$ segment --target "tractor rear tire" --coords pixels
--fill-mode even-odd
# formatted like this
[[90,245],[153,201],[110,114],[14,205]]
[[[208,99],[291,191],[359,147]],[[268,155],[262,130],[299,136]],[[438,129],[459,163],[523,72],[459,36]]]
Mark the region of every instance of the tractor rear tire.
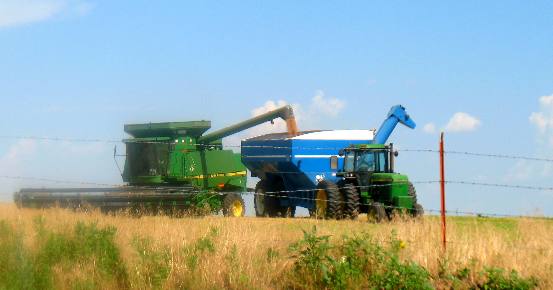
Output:
[[369,208],[368,217],[370,222],[371,218],[371,217],[378,223],[388,221],[389,219],[385,208],[383,204],[378,202],[375,202],[370,205],[369,204]]
[[339,190],[336,184],[329,181],[324,180],[318,183],[316,192],[315,209],[315,216],[318,218],[337,219],[341,218],[343,211],[343,200]]
[[344,218],[355,219],[358,217],[360,208],[360,196],[355,186],[351,183],[347,183],[341,188],[342,196],[344,201],[343,208],[343,214]]
[[417,201],[417,197],[416,190],[414,186],[411,182],[408,182],[408,194],[411,198],[412,197],[413,202],[413,206],[412,215],[415,217],[419,217],[423,216],[424,212],[422,205],[420,205]]
[[229,193],[227,194],[226,194],[223,200],[223,215],[227,217],[243,217],[245,213],[245,204],[243,199],[240,194],[233,193]]
[[417,197],[416,190],[413,184],[409,180],[408,185],[408,194],[411,198],[412,196],[413,204],[417,204]]

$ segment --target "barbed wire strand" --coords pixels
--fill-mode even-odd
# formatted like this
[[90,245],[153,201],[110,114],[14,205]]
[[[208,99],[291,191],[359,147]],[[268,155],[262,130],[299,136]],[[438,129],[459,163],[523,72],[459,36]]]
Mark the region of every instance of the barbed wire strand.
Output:
[[[162,143],[171,144],[179,144],[172,140],[167,142],[163,141],[134,141],[130,139],[125,140],[105,139],[68,138],[60,137],[23,136],[12,136],[2,135],[0,139],[19,139],[23,140],[27,139],[31,140],[54,141],[76,142],[109,143],[113,144],[122,143],[158,144]],[[214,144],[192,143],[181,143],[186,145],[212,148],[216,147],[233,148],[247,148],[270,149],[312,150],[337,150],[344,149],[343,147],[293,146],[254,145]],[[553,159],[549,158],[542,158],[530,156],[492,153],[486,153],[452,150],[445,150],[444,154],[460,155],[506,159],[549,162],[553,162]],[[397,148],[398,151],[403,152],[416,152],[439,153],[439,150],[431,149],[416,149],[404,148],[406,149]],[[281,139],[264,139],[260,142],[282,140]]]
[[[282,196],[285,194],[303,192],[313,192],[315,189],[286,190],[261,192],[241,192],[237,191],[223,192],[212,192],[197,190],[191,190],[181,187],[167,187],[161,186],[157,187],[147,186],[126,186],[102,183],[86,182],[81,182],[43,178],[1,175],[0,178],[43,181],[59,183],[68,183],[85,185],[108,186],[113,186],[119,189],[124,189],[128,188],[131,191],[136,189],[140,189],[152,191],[161,190],[165,191],[178,190],[185,190],[187,194],[192,194],[209,193],[223,195],[231,193],[235,193],[243,195],[256,195],[280,198],[284,198],[292,200],[305,200],[314,202],[321,201],[332,202],[342,204],[355,204],[361,206],[371,206],[375,203],[353,203],[340,200],[336,201],[308,197],[292,196]],[[514,214],[492,213],[472,211],[446,210],[446,214],[479,216],[484,217],[516,217],[521,218],[528,217],[533,218],[542,216],[534,216]],[[456,181],[447,182],[452,183],[471,185],[478,185],[506,187],[509,185],[484,184],[472,182]],[[390,186],[392,183],[386,184],[376,184],[361,186],[353,186],[362,189],[366,188]],[[387,209],[407,210],[405,207],[386,205],[381,205]],[[413,184],[427,184],[438,183],[441,181],[412,181]],[[515,188],[534,189],[545,190],[541,187],[534,188],[532,187],[509,186]],[[425,212],[441,213],[441,210],[435,209],[424,209]],[[553,190],[553,188],[544,188],[547,190]],[[339,190],[344,187],[338,187]],[[81,189],[86,191],[86,188]]]
[[[451,180],[445,180],[445,184],[455,184],[479,186],[508,188],[517,189],[521,189],[543,191],[553,191],[553,187],[552,187],[517,185],[496,183],[489,183],[473,181]],[[0,178],[9,179],[29,180],[40,181],[63,184],[74,184],[87,185],[104,186],[121,187],[126,185],[122,184],[91,182],[66,180],[36,177],[22,176],[0,175]],[[157,189],[182,189],[182,186],[130,186],[134,188]],[[394,183],[394,184],[401,183],[426,184],[439,183],[439,180],[425,180],[421,181],[401,181]],[[366,187],[368,188],[373,187],[388,186],[393,184],[388,182],[387,184],[376,184],[361,186],[357,187]],[[314,189],[300,189],[298,190],[280,191],[284,193],[289,193],[305,191],[311,191]],[[274,174],[283,173],[294,173],[296,172],[279,171],[275,171]],[[326,172],[330,174],[335,172]],[[319,172],[311,172],[315,174]]]

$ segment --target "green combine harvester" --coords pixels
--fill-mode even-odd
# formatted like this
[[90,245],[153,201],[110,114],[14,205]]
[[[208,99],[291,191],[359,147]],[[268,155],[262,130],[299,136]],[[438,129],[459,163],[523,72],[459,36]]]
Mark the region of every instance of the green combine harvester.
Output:
[[126,145],[126,160],[122,176],[127,185],[118,187],[104,188],[25,188],[14,194],[14,201],[21,207],[41,208],[55,206],[71,208],[82,208],[95,207],[107,212],[119,210],[130,210],[137,213],[181,213],[192,208],[207,208],[214,213],[222,211],[225,216],[243,216],[245,212],[244,200],[239,192],[246,192],[246,167],[241,163],[241,155],[230,150],[223,150],[221,139],[265,122],[280,118],[285,120],[291,137],[298,133],[292,107],[286,106],[281,108],[244,121],[217,131],[204,135],[211,127],[211,121],[201,121],[133,124],[125,125],[124,129],[132,138],[122,140]]

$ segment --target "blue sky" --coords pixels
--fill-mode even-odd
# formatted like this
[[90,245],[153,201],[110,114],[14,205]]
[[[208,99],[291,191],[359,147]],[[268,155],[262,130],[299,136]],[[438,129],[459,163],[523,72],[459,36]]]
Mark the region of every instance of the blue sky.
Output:
[[[437,148],[438,131],[446,129],[446,148],[454,150],[512,154],[553,158],[553,96],[553,60],[553,4],[548,1],[421,1],[232,1],[168,1],[0,0],[0,135],[114,139],[124,139],[123,123],[211,119],[215,128],[241,120],[280,103],[294,104],[299,112],[299,127],[306,129],[368,129],[378,127],[391,105],[403,104],[419,126],[416,130],[399,127],[390,140],[401,148]],[[0,174],[104,183],[119,183],[120,179],[112,157],[113,144],[4,139],[0,140]],[[450,155],[447,160],[447,175],[449,179],[553,187],[552,163],[465,157]],[[539,212],[553,216],[553,192],[451,185],[448,189],[448,209],[524,214]],[[398,170],[409,175],[412,180],[437,180],[437,155],[428,153],[403,152],[398,161]],[[45,182],[0,179],[0,200],[10,200],[12,191],[24,186],[53,186]],[[418,185],[420,200],[426,208],[439,208],[437,185]],[[225,141],[229,144],[243,137],[268,131],[266,125]]]

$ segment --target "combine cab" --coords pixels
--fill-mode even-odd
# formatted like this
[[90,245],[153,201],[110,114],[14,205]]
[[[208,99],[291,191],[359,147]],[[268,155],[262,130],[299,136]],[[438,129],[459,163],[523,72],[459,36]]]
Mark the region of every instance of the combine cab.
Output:
[[210,121],[194,121],[190,122],[142,124],[125,125],[125,132],[134,138],[122,140],[126,145],[126,160],[123,172],[123,181],[136,186],[192,186],[199,189],[219,191],[241,191],[245,188],[246,180],[246,169],[240,161],[240,155],[228,150],[223,150],[220,139],[207,143],[201,143],[201,135],[211,127]]

